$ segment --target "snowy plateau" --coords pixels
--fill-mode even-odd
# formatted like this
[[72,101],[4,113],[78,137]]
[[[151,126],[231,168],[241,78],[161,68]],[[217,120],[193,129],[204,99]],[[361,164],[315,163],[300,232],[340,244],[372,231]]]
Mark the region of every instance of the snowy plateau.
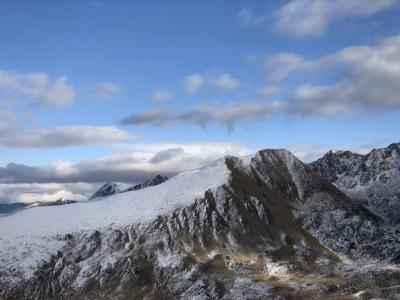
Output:
[[309,165],[302,162],[286,150],[263,150],[245,158],[227,156],[199,169],[184,172],[168,179],[164,178],[132,188],[108,184],[88,201],[61,205],[33,207],[0,217],[0,299],[241,299],[400,299],[400,241],[394,229],[399,224],[400,190],[400,144],[392,144],[388,148],[375,150],[365,156],[343,151],[329,152],[323,158]]

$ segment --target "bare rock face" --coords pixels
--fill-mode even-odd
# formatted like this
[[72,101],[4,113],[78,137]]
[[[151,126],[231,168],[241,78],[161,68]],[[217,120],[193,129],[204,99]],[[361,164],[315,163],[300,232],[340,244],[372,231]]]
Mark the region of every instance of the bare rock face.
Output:
[[168,180],[168,177],[160,175],[156,175],[154,178],[147,180],[140,184],[138,184],[128,188],[126,191],[131,191],[138,190],[152,186],[155,186],[160,184]]
[[394,143],[383,149],[375,149],[366,155],[362,155],[346,151],[330,151],[322,158],[310,164],[311,168],[336,186],[346,194],[357,202],[365,206],[373,212],[382,217],[387,224],[392,225],[400,225],[400,143]]
[[[374,288],[372,296],[392,296],[397,289],[381,289],[382,284],[400,282],[400,273],[394,269],[389,272],[380,267],[398,257],[399,242],[382,228],[380,219],[349,198],[286,150],[264,150],[251,157],[244,158],[228,157],[213,164],[212,171],[188,171],[180,180],[171,178],[167,184],[117,195],[106,203],[127,210],[122,204],[127,200],[142,196],[150,201],[146,195],[173,195],[172,199],[165,196],[160,203],[171,203],[171,207],[164,206],[153,218],[144,221],[132,218],[129,223],[107,222],[95,229],[75,230],[46,237],[49,241],[56,241],[53,252],[46,256],[46,247],[35,249],[44,257],[29,274],[25,266],[0,257],[0,295],[7,299],[312,299],[349,297],[365,288]],[[182,202],[173,202],[180,191],[190,191],[202,181],[205,189]],[[0,253],[14,246],[12,236],[5,241],[0,238]],[[104,200],[85,203],[85,208],[101,206]],[[0,226],[13,226],[17,213],[13,219],[0,221]],[[372,274],[368,283],[352,278],[362,277],[364,273]],[[208,188],[211,174],[219,183]],[[28,247],[39,244],[36,240],[23,242]],[[391,278],[382,281],[373,278]],[[168,194],[175,189],[178,194]],[[72,209],[80,208],[76,203]]]

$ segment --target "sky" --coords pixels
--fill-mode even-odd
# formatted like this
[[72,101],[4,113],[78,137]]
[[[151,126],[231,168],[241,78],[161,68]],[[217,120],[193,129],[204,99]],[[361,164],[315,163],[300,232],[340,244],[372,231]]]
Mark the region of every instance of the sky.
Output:
[[361,153],[399,141],[400,108],[400,3],[396,0],[317,0],[257,1],[253,0],[155,1],[99,0],[45,1],[0,0],[0,203],[50,201],[60,199],[85,200],[103,183],[111,181],[136,183],[160,173],[169,176],[185,170],[199,167],[225,155],[246,155],[265,148],[287,148],[305,162],[313,161],[331,149],[346,149]]

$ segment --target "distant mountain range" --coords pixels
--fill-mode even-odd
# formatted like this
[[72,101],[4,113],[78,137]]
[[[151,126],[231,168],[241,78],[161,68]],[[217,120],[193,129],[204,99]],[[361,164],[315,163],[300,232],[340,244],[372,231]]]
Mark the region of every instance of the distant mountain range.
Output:
[[[340,151],[330,152],[316,162],[306,165],[285,149],[263,150],[252,156],[244,157],[227,156],[199,169],[181,173],[165,181],[164,177],[128,188],[109,183],[105,185],[90,198],[97,200],[68,205],[27,209],[0,219],[0,295],[7,299],[265,299],[396,299],[400,291],[400,240],[384,227],[384,222],[397,222],[389,217],[381,201],[395,202],[391,188],[395,189],[398,164],[398,144],[394,144],[385,149],[378,149],[365,156]],[[380,193],[388,188],[387,198],[380,201],[373,214],[369,209],[376,203],[371,197],[361,200],[347,190],[369,190],[373,187]]]
[[358,203],[363,205],[379,216],[389,225],[400,225],[400,143],[394,143],[385,148],[379,149],[375,149],[366,155],[362,155],[348,151],[329,151],[325,156],[310,164],[311,167],[320,175],[325,178]]
[[[126,184],[109,182],[105,184],[88,199],[90,200],[110,196],[115,194],[122,193],[142,189],[148,187],[157,185],[167,180],[169,178],[161,175],[156,175],[154,178],[147,180],[142,183],[131,186]],[[48,202],[19,203],[10,203],[12,204],[5,203],[0,203],[0,214],[8,214],[16,212],[22,209],[37,207],[50,206],[56,206],[70,204],[75,203],[78,201],[72,200],[59,199],[59,200]]]
[[147,180],[142,183],[131,186],[128,186],[125,184],[110,182],[105,184],[90,197],[89,200],[92,200],[98,198],[106,197],[112,195],[131,191],[138,190],[148,187],[153,186],[160,184],[164,182],[169,178],[161,175],[156,175],[154,178]]

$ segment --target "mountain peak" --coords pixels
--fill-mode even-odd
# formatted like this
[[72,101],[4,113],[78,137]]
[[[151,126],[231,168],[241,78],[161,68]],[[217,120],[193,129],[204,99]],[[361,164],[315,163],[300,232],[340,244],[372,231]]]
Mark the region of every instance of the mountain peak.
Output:
[[330,151],[325,156],[310,164],[313,169],[323,177],[334,184],[346,194],[359,203],[366,206],[372,211],[382,217],[387,223],[394,224],[400,224],[400,187],[398,183],[400,182],[400,143],[394,143],[385,148],[374,149],[369,153],[364,155],[353,153],[349,151],[342,151],[337,155]]
[[113,195],[141,189],[148,187],[153,186],[160,184],[164,182],[169,178],[161,175],[157,175],[151,179],[147,180],[142,183],[132,186],[125,184],[121,183],[109,182],[100,187],[100,189],[95,192],[89,199],[90,200],[107,197]]

